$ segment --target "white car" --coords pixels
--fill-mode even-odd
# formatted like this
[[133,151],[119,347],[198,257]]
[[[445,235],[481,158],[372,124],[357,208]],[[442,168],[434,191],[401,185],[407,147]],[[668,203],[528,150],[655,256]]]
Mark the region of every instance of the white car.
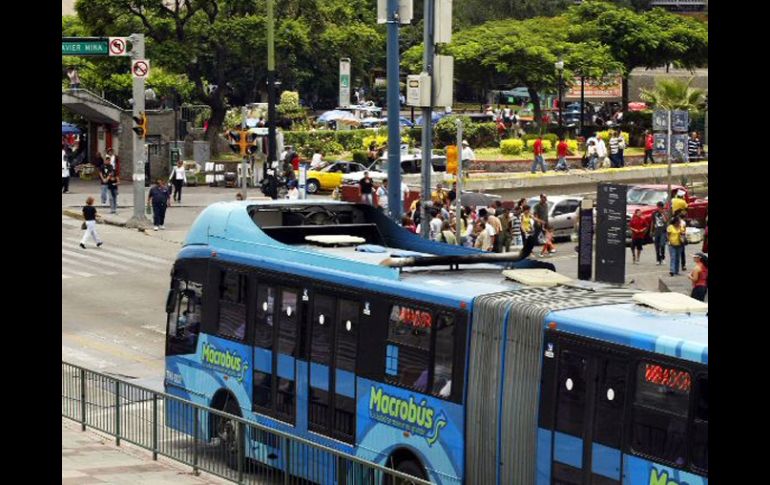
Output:
[[[547,201],[549,209],[548,214],[548,223],[554,227],[554,239],[560,237],[570,237],[575,230],[583,197],[577,196],[548,196]],[[539,201],[539,197],[533,197],[528,200],[527,204],[531,207],[532,214],[534,214],[534,207]],[[541,236],[539,243],[543,243],[544,241]]]
[[[388,174],[388,164],[387,153],[374,162],[364,171],[354,172],[343,175],[343,184],[348,185],[353,185],[358,184],[363,177],[364,172],[368,172],[373,181],[378,183],[387,178]],[[407,155],[401,154],[401,174],[421,174],[421,165],[422,159],[420,155],[411,154]],[[435,173],[435,167],[446,167],[446,156],[433,155],[432,159],[431,176]]]

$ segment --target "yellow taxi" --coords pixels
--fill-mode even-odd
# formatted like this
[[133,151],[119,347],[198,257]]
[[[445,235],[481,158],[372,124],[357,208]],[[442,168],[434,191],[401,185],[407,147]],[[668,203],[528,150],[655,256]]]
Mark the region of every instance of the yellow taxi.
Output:
[[[331,191],[342,185],[343,175],[345,174],[367,170],[362,164],[356,162],[340,161],[333,162],[326,162],[320,167],[314,170],[308,170],[306,182],[306,191],[311,194],[316,193],[320,190]],[[300,173],[295,171],[298,178]]]

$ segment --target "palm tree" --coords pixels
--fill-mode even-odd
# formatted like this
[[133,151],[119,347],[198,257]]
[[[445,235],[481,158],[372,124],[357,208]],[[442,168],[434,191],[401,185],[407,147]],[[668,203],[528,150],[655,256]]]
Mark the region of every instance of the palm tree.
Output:
[[692,113],[698,113],[705,109],[706,103],[706,92],[702,89],[690,87],[693,79],[691,78],[685,82],[677,79],[657,79],[655,88],[650,90],[645,89],[641,89],[641,98],[646,102],[656,109],[671,110],[686,110]]

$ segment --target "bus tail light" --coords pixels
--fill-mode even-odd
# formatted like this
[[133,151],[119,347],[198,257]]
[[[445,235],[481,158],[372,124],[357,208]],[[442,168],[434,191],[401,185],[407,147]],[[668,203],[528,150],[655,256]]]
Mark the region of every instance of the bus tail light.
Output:
[[552,322],[554,321],[550,322],[549,321],[548,327],[549,329],[554,330],[558,327],[557,326],[556,322]]

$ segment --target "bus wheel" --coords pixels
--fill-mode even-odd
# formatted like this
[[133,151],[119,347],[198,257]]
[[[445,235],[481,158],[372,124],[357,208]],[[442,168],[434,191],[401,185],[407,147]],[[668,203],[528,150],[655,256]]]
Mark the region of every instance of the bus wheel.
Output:
[[[397,464],[394,470],[426,480],[427,480],[426,474],[421,466],[417,463],[411,460],[404,460]],[[414,483],[413,481],[400,478],[394,478],[387,482],[397,485],[405,485]]]

